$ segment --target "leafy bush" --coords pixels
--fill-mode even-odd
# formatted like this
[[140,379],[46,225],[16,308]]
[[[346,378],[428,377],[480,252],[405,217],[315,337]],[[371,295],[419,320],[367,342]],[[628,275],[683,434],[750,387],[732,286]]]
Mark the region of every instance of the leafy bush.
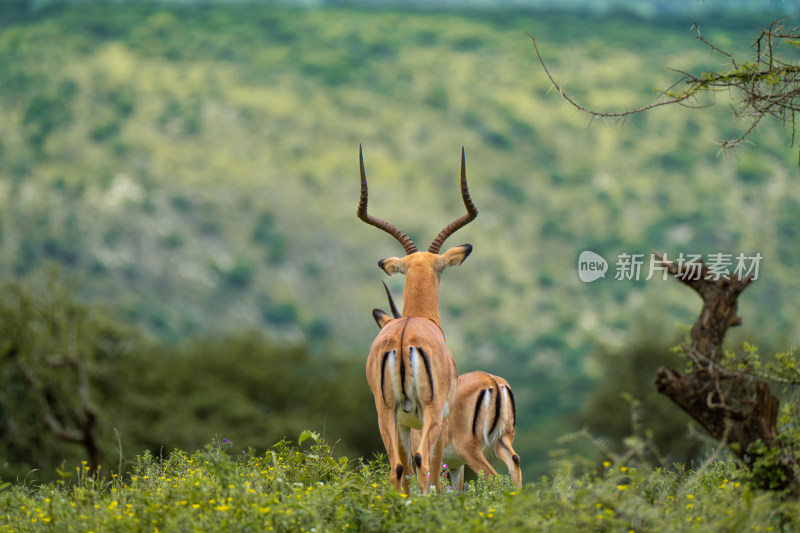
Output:
[[149,449],[155,454],[176,447],[184,449],[202,445],[210,432],[225,436],[244,449],[251,448],[260,450],[283,437],[299,435],[306,427],[322,432],[335,443],[338,453],[369,454],[381,446],[376,423],[365,425],[364,420],[375,420],[372,398],[363,376],[363,367],[349,359],[313,356],[305,347],[277,347],[256,333],[247,336],[216,339],[198,339],[178,348],[156,345],[120,362],[114,370],[115,378],[103,395],[109,395],[109,424],[118,429],[127,450]]
[[375,419],[372,398],[363,376],[363,365],[350,358],[313,356],[305,346],[279,347],[258,334],[214,339],[197,339],[180,347],[149,340],[139,332],[110,320],[101,310],[80,306],[56,283],[51,281],[46,290],[31,291],[16,283],[6,283],[0,293],[0,455],[0,476],[10,479],[52,479],[61,463],[69,464],[87,456],[85,450],[57,438],[48,417],[65,430],[78,431],[91,408],[92,430],[100,446],[104,467],[117,462],[115,457],[148,449],[157,457],[164,449],[200,447],[210,432],[224,435],[243,447],[261,450],[283,437],[297,435],[309,427],[321,432],[336,443],[337,453],[368,455],[381,447],[376,424],[363,423]]
[[444,486],[441,495],[399,494],[387,484],[388,466],[382,461],[349,460],[332,456],[331,447],[314,432],[303,432],[296,446],[282,439],[265,453],[239,452],[232,442],[217,438],[202,450],[190,454],[177,449],[162,459],[146,452],[138,457],[132,472],[104,481],[88,476],[85,465],[64,473],[58,482],[39,486],[0,483],[0,531],[32,531],[52,528],[57,530],[134,531],[145,529],[172,531],[258,530],[263,531],[488,531],[727,531],[736,530],[793,531],[799,526],[800,508],[768,492],[755,491],[740,481],[742,473],[734,462],[713,458],[696,469],[671,471],[607,462],[598,465],[589,473],[576,472],[574,458],[556,463],[552,476],[529,482],[521,492],[505,476],[468,482],[464,493],[451,492]]
[[[655,452],[660,451],[667,454],[666,463],[689,463],[701,456],[706,447],[702,440],[687,438],[687,427],[692,420],[666,397],[658,393],[653,384],[654,377],[660,367],[680,367],[684,362],[669,348],[674,342],[667,339],[663,333],[653,326],[641,325],[637,328],[640,336],[625,346],[598,348],[591,361],[599,370],[597,385],[588,394],[576,419],[577,424],[586,427],[591,433],[607,439],[609,448],[620,454],[625,440],[631,437],[633,424],[633,433],[643,439],[649,439]],[[650,455],[650,459],[657,465],[660,458]]]
[[[89,455],[93,461],[99,461],[98,439],[97,408],[94,402],[92,381],[97,373],[101,375],[119,358],[127,354],[128,342],[135,338],[127,328],[108,320],[98,311],[91,312],[73,301],[62,287],[52,281],[38,291],[28,291],[18,284],[6,282],[0,291],[0,415],[0,471],[4,477],[21,478],[41,468],[46,471],[44,477],[51,477],[59,464]],[[82,452],[76,444],[86,447]]]

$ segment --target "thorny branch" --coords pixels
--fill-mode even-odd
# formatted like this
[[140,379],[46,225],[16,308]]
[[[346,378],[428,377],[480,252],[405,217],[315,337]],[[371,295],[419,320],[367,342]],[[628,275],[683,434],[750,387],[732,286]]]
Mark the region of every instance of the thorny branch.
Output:
[[539,50],[534,36],[526,32],[533,44],[536,55],[546,75],[561,96],[574,107],[579,110],[595,117],[608,118],[622,118],[654,108],[669,104],[679,103],[690,98],[692,95],[680,96],[676,96],[668,100],[654,103],[641,107],[621,112],[601,112],[584,107],[579,104],[565,93],[563,89],[555,80],[549,71]]
[[[602,112],[582,106],[569,96],[555,80],[546,65],[533,36],[528,34],[532,41],[536,55],[546,75],[564,99],[577,109],[594,117],[605,118],[625,118],[663,105],[678,104],[685,106],[701,92],[732,91],[736,96],[731,108],[734,118],[749,120],[749,126],[739,135],[720,143],[721,149],[725,150],[742,144],[755,130],[764,117],[772,116],[784,124],[791,124],[791,142],[793,146],[795,135],[794,120],[796,112],[800,111],[800,67],[797,63],[797,51],[800,47],[800,28],[785,29],[784,18],[771,23],[768,29],[762,30],[754,42],[755,56],[753,61],[738,62],[732,54],[723,50],[705,38],[697,25],[693,27],[697,33],[696,38],[706,45],[712,53],[724,56],[731,66],[728,71],[708,72],[696,75],[676,70],[682,76],[669,88],[660,92],[667,99],[634,109],[617,112]],[[795,57],[789,57],[793,50]]]

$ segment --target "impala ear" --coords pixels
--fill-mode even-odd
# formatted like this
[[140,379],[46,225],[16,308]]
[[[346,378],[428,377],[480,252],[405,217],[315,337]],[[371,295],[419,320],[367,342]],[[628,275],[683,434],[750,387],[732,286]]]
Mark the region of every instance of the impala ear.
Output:
[[465,244],[456,246],[449,249],[444,253],[440,255],[437,263],[437,267],[440,272],[448,267],[461,265],[463,262],[471,252],[473,247],[469,244]]
[[378,262],[378,266],[384,270],[388,275],[392,275],[396,273],[406,274],[406,267],[405,262],[403,258],[392,257],[390,258],[383,259]]
[[393,318],[389,314],[379,309],[374,309],[372,312],[373,317],[378,325],[381,329]]

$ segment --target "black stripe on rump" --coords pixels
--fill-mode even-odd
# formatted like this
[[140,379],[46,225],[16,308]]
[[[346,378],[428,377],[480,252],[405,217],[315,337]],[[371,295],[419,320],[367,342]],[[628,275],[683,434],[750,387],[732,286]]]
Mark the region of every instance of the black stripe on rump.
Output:
[[386,399],[385,391],[384,387],[385,375],[385,369],[387,361],[391,351],[386,351],[383,356],[381,366],[381,390],[382,396],[384,403],[388,408],[388,403]]
[[408,324],[408,320],[406,320],[403,325],[403,328],[401,332],[399,356],[399,369],[400,379],[401,391],[405,396],[405,361],[403,353],[403,348],[404,336],[406,328]]
[[511,403],[511,407],[512,411],[513,419],[512,427],[515,427],[516,421],[516,416],[515,401],[513,393],[510,387],[503,387],[507,390]]
[[423,349],[421,347],[417,347],[417,350],[421,356],[423,360],[428,378],[430,387],[431,401],[433,401],[434,397],[434,384],[429,360]]
[[500,418],[501,402],[501,396],[500,394],[501,390],[499,386],[494,378],[491,379],[494,384],[495,400],[495,407],[494,418],[488,434],[491,435],[496,428]]
[[476,402],[474,414],[473,416],[472,431],[474,437],[477,437],[476,429],[482,403],[482,400],[487,391],[486,389],[482,389],[479,394]]

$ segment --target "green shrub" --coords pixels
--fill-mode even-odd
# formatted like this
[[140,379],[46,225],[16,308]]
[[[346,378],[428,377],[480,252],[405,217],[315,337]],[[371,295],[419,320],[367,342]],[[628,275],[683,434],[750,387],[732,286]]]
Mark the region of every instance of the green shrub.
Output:
[[[262,450],[285,436],[296,436],[309,427],[322,432],[336,444],[337,453],[368,455],[381,448],[377,424],[365,424],[364,420],[375,420],[372,398],[364,378],[363,364],[352,358],[316,357],[305,346],[278,346],[256,333],[234,337],[197,339],[179,347],[148,340],[140,332],[110,320],[102,310],[82,307],[53,281],[45,290],[33,291],[14,283],[6,283],[0,295],[0,476],[9,479],[52,479],[62,464],[72,464],[87,456],[80,446],[59,440],[46,426],[37,391],[27,376],[34,376],[45,399],[49,414],[65,428],[78,427],[84,418],[83,396],[93,405],[96,415],[95,431],[107,467],[147,448],[156,456],[168,449],[200,447],[211,432],[226,436],[244,449]],[[62,362],[75,359],[76,366],[88,379],[84,389],[70,366]]]
[[463,493],[447,491],[421,496],[415,490],[409,495],[397,493],[388,484],[388,466],[383,462],[335,458],[329,445],[314,432],[302,432],[296,446],[283,439],[264,453],[240,452],[231,442],[218,438],[195,453],[174,450],[162,458],[147,452],[138,456],[132,472],[101,481],[88,475],[84,465],[64,472],[57,482],[40,486],[0,483],[0,531],[76,530],[91,531],[220,531],[441,531],[796,531],[800,512],[796,504],[783,501],[773,493],[755,491],[741,481],[742,472],[734,462],[712,458],[696,469],[668,470],[606,462],[595,466],[590,474],[575,470],[575,458],[566,458],[555,464],[552,476],[530,482],[520,491],[504,476],[468,482]]

